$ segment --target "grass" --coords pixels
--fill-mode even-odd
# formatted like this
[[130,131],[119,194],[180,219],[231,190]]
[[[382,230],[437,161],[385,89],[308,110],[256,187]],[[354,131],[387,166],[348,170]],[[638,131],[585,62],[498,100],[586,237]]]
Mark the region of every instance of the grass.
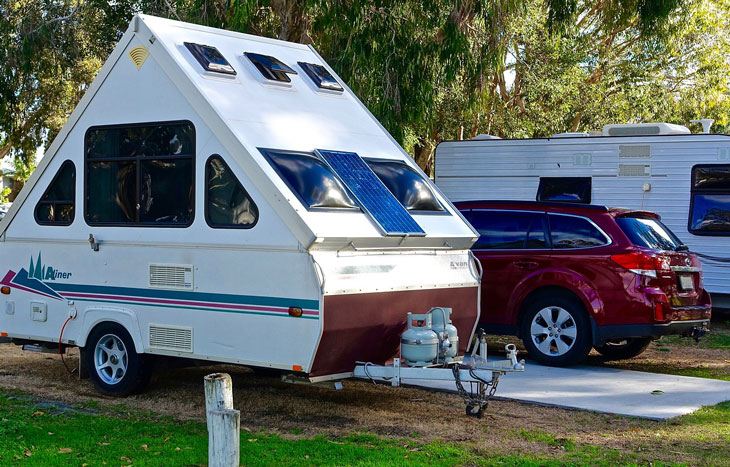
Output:
[[[668,423],[651,423],[630,430],[627,450],[609,449],[599,444],[579,442],[571,436],[558,437],[541,429],[524,429],[504,435],[518,443],[527,443],[531,449],[479,450],[477,439],[467,443],[421,442],[411,439],[389,439],[366,433],[337,437],[284,435],[246,431],[241,431],[241,463],[248,466],[267,465],[399,465],[414,463],[420,465],[544,466],[585,465],[607,466],[614,465],[677,465],[661,462],[662,458],[672,460],[676,455],[663,456],[668,445],[688,464],[722,464],[730,459],[730,401],[697,412]],[[0,390],[0,465],[44,466],[49,465],[148,465],[152,466],[203,465],[207,464],[207,436],[205,424],[197,421],[181,421],[148,413],[128,411],[122,405],[108,408],[70,407]],[[610,437],[617,433],[604,433]]]

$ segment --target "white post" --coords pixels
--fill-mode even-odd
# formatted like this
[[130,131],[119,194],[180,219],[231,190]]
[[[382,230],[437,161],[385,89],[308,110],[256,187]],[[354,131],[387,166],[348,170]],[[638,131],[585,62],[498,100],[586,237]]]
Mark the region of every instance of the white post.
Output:
[[209,437],[209,467],[238,467],[240,460],[240,412],[233,409],[232,382],[231,377],[227,374],[215,373],[204,377],[207,422]]

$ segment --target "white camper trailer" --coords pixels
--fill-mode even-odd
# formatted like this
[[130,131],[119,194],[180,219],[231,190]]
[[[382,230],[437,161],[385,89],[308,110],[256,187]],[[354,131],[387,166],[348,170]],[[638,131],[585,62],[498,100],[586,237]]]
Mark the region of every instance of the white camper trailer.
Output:
[[18,343],[80,347],[92,379],[103,392],[127,395],[144,383],[146,354],[234,363],[289,371],[311,383],[353,376],[357,362],[369,362],[368,374],[397,355],[409,312],[426,313],[435,306],[443,329],[438,341],[447,352],[465,351],[477,324],[480,277],[468,251],[477,235],[312,47],[137,15],[0,225],[3,307],[0,317],[0,332]]
[[662,123],[626,125],[607,125],[600,136],[581,134],[555,135],[551,138],[506,140],[484,135],[469,141],[452,141],[441,143],[436,150],[435,182],[451,201],[490,199],[571,201],[653,211],[661,215],[663,221],[702,260],[705,286],[712,296],[714,306],[730,307],[730,164],[730,135],[707,134],[711,121],[702,121],[705,133],[692,135],[686,127]]

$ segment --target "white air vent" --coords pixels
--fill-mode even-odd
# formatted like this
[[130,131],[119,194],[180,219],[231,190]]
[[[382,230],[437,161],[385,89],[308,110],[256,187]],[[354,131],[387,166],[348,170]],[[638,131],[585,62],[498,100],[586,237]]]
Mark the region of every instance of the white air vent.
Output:
[[646,158],[651,157],[651,145],[619,145],[619,158]]
[[174,289],[183,290],[193,290],[193,265],[167,264],[149,264],[149,286],[152,288]]
[[688,128],[680,125],[665,123],[641,123],[637,124],[611,124],[603,126],[603,136],[628,136],[651,135],[666,135],[689,134],[691,133]]
[[618,169],[618,177],[646,177],[651,175],[651,166],[642,164],[619,164]]
[[590,166],[592,163],[592,157],[591,153],[573,153],[573,166]]
[[718,151],[718,160],[722,161],[726,161],[730,160],[730,148],[719,148]]
[[149,324],[149,337],[150,347],[163,350],[168,350],[193,353],[193,332],[192,328],[166,326],[154,324]]

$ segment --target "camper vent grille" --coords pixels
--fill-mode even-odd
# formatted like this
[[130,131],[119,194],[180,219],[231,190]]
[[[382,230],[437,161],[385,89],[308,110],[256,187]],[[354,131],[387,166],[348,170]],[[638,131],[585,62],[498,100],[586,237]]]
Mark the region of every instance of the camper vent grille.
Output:
[[573,165],[578,166],[590,166],[592,163],[592,158],[591,153],[573,153]]
[[619,145],[619,158],[638,158],[651,157],[651,145]]
[[151,324],[149,326],[149,335],[150,347],[160,349],[193,353],[193,332],[192,328],[174,327]]
[[160,264],[149,264],[149,287],[155,288],[193,290],[193,269],[192,265]]
[[718,151],[718,160],[725,161],[730,160],[730,148],[720,148]]
[[619,164],[618,171],[618,177],[645,177],[651,175],[651,166],[643,164]]

